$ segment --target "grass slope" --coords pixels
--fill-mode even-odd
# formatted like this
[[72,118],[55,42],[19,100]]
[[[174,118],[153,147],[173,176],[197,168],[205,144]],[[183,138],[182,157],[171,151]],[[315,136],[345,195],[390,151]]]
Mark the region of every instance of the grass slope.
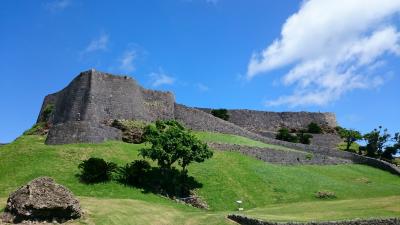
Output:
[[[54,146],[44,145],[44,136],[22,136],[13,143],[0,147],[0,198],[4,199],[18,187],[39,176],[50,176],[69,188],[82,199],[82,205],[89,211],[88,218],[80,222],[100,224],[109,220],[109,224],[121,224],[117,221],[127,221],[137,222],[144,217],[148,217],[149,224],[170,224],[167,220],[174,221],[172,224],[203,224],[204,220],[209,224],[224,224],[229,222],[223,218],[236,209],[235,200],[244,200],[245,212],[257,217],[284,220],[335,219],[351,219],[359,217],[364,218],[375,216],[400,216],[398,205],[400,193],[400,180],[398,176],[371,167],[360,165],[312,166],[282,166],[270,164],[233,152],[216,152],[212,159],[200,164],[194,164],[189,167],[189,173],[202,183],[203,187],[196,191],[210,204],[211,210],[203,211],[179,204],[154,194],[145,194],[141,190],[124,186],[114,182],[92,185],[80,184],[75,175],[79,172],[77,166],[80,161],[92,156],[101,157],[122,165],[138,158],[138,150],[145,145],[135,145],[118,142],[108,142],[100,144],[77,144]],[[315,198],[314,193],[321,190],[335,191],[338,200],[321,201]],[[384,208],[382,205],[367,204],[369,197],[387,203]],[[237,142],[244,145],[249,144],[245,139],[234,140],[218,139],[222,142]],[[317,209],[314,214],[306,214],[314,204]],[[210,139],[207,135],[199,136],[204,140]],[[346,209],[353,203],[353,211]],[[269,217],[265,215],[277,215]],[[166,219],[163,223],[162,218]]]

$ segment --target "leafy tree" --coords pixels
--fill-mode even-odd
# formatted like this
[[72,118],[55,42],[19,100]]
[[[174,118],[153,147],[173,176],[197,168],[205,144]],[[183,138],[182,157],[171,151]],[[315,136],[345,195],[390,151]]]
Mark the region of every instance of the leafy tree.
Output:
[[338,128],[340,129],[337,129],[340,136],[345,141],[346,145],[346,151],[350,151],[350,146],[355,142],[362,139],[362,136],[360,132],[352,129]]
[[297,136],[296,135],[292,135],[287,128],[282,128],[278,130],[278,134],[276,135],[276,139],[290,142],[294,142],[297,143],[299,141]]
[[207,159],[212,157],[213,153],[206,144],[202,142],[189,131],[184,128],[181,124],[174,120],[169,120],[167,121],[157,121],[153,124],[146,126],[144,134],[144,139],[152,145],[151,148],[144,148],[140,150],[140,154],[145,158],[149,158],[157,162],[158,166],[162,169],[166,170],[170,170],[172,165],[176,162],[182,167],[182,172],[187,173],[186,167],[193,162],[202,162]]
[[311,140],[310,140],[313,136],[310,134],[306,133],[306,131],[302,130],[298,133],[297,132],[297,136],[300,143],[305,144],[310,144],[311,142]]
[[379,129],[375,129],[372,131],[364,135],[364,138],[367,142],[366,148],[367,156],[373,157],[377,157],[381,155],[385,146],[386,142],[390,139],[390,133],[389,135],[386,128],[382,132],[382,128],[383,127],[379,126]]
[[309,133],[318,134],[322,133],[322,129],[317,123],[313,122],[311,122],[308,126],[308,131]]
[[229,116],[228,111],[227,109],[213,109],[212,111],[211,109],[211,114],[216,117],[220,118],[227,121],[229,120]]
[[397,154],[400,150],[400,133],[395,133],[395,135],[392,139],[392,141],[395,143],[391,146],[386,146],[384,151],[383,152],[381,156],[381,158],[388,160],[392,160],[394,159],[393,155]]

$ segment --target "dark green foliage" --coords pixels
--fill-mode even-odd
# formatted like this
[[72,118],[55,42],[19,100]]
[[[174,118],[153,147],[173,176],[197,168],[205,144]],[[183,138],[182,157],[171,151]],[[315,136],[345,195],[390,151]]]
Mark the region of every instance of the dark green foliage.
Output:
[[220,118],[227,121],[229,120],[229,116],[228,111],[227,109],[213,109],[212,111],[211,109],[211,114],[216,117]]
[[346,147],[345,151],[351,151],[350,148],[352,144],[353,143],[358,140],[361,140],[362,138],[362,136],[360,132],[355,130],[349,129],[347,129],[339,127],[338,129],[337,127],[337,131],[342,139],[344,139],[345,143],[346,143]]
[[207,145],[194,136],[190,131],[185,129],[181,124],[174,120],[169,120],[167,121],[157,121],[153,124],[146,126],[144,134],[144,140],[151,143],[151,148],[144,148],[140,150],[140,154],[144,157],[156,161],[160,168],[165,169],[171,169],[172,164],[176,162],[181,166],[183,171],[186,171],[186,167],[192,162],[201,162],[213,156],[213,152],[209,149]]
[[390,137],[390,133],[389,135],[386,128],[382,132],[382,128],[383,127],[379,126],[379,129],[375,129],[372,131],[364,135],[364,139],[367,141],[366,150],[366,155],[372,157],[378,157],[382,154],[386,143],[389,139]]
[[322,129],[317,123],[313,122],[311,122],[308,126],[308,131],[309,133],[318,134],[322,133]]
[[50,127],[48,123],[46,122],[40,122],[36,124],[31,128],[23,133],[25,135],[45,135],[47,134]]
[[313,158],[313,154],[309,153],[308,153],[305,158],[308,160],[311,160]]
[[143,134],[146,123],[142,121],[128,120],[114,120],[111,124],[112,127],[119,129],[122,131],[122,139],[124,142],[131,143],[139,144],[144,142]]
[[54,104],[47,104],[44,109],[42,113],[40,118],[40,122],[47,122],[52,114],[54,110]]
[[298,141],[303,144],[310,144],[311,142],[311,140],[310,140],[313,136],[311,134],[305,133],[306,132],[302,130],[302,132],[301,130],[298,134],[297,132]]
[[151,168],[150,164],[147,161],[143,160],[136,160],[131,163],[127,164],[123,167],[119,168],[118,172],[120,181],[126,184],[136,186],[141,185],[146,183],[148,178],[149,172]]
[[323,199],[334,199],[336,198],[336,194],[334,192],[328,191],[318,191],[315,195],[316,198]]
[[297,143],[299,141],[297,136],[292,134],[291,134],[287,128],[282,128],[278,130],[278,134],[276,135],[276,139],[285,141]]
[[392,146],[386,146],[384,151],[382,153],[381,158],[389,161],[393,161],[394,159],[394,157],[393,156],[397,154],[400,150],[400,133],[395,133],[395,134],[391,141],[394,143]]
[[112,173],[116,171],[117,170],[117,166],[115,163],[111,162],[107,162],[103,159],[93,157],[88,159],[81,162],[78,167],[81,171],[80,177],[81,181],[85,182],[86,183],[95,183],[104,182],[108,181],[112,179]]

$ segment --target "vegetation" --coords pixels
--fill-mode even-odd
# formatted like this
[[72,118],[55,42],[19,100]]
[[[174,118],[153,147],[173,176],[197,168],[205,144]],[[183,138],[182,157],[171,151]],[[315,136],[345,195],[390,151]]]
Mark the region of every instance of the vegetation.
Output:
[[311,122],[308,126],[308,132],[314,134],[318,134],[322,133],[322,129],[317,123],[313,122]]
[[352,143],[349,148],[349,150],[347,150],[347,144],[348,143],[342,142],[338,144],[338,149],[343,151],[347,151],[355,153],[359,153],[360,147],[360,145],[356,142]]
[[360,132],[352,129],[347,129],[339,127],[338,126],[337,130],[341,138],[345,140],[344,141],[346,144],[345,151],[349,151],[352,152],[351,147],[355,142],[362,139],[362,136]]
[[39,120],[41,122],[45,122],[47,123],[49,121],[50,117],[51,116],[53,112],[55,107],[54,108],[54,104],[47,104],[43,110],[41,114],[41,116]]
[[332,199],[336,198],[336,196],[334,192],[328,191],[318,191],[315,195],[316,198],[323,199]]
[[286,128],[281,128],[280,130],[279,128],[277,135],[276,134],[276,139],[290,142],[295,142],[293,143],[299,142],[299,138],[295,135],[291,134],[289,130]]
[[395,133],[394,137],[390,138],[391,136],[386,129],[382,129],[380,125],[379,128],[372,131],[368,133],[363,136],[364,140],[367,142],[366,146],[360,146],[360,154],[364,151],[367,156],[386,160],[392,163],[394,159],[393,155],[397,154],[400,150],[400,133]]
[[88,183],[96,183],[110,181],[112,178],[112,173],[116,171],[117,167],[116,163],[108,162],[107,163],[104,159],[92,157],[88,159],[83,161],[79,164],[78,168],[81,169],[81,173],[79,176],[81,180],[82,181]]
[[[269,164],[235,152],[214,152],[214,156],[203,163],[193,163],[188,166],[188,173],[203,185],[194,191],[210,205],[210,210],[205,212],[170,200],[142,189],[122,185],[117,181],[87,185],[79,182],[74,175],[79,173],[78,164],[83,160],[91,157],[102,158],[120,165],[125,165],[141,157],[137,155],[145,144],[131,144],[113,141],[99,144],[77,144],[50,146],[44,144],[44,136],[29,135],[20,137],[12,143],[0,147],[0,197],[5,204],[7,196],[18,187],[39,176],[51,176],[59,183],[64,185],[80,198],[84,208],[88,213],[81,223],[98,224],[135,224],[139,223],[160,224],[230,224],[224,217],[237,208],[235,200],[242,200],[246,215],[280,221],[294,220],[298,221],[365,218],[400,216],[400,210],[398,203],[400,199],[400,179],[396,176],[384,171],[367,166],[354,164],[323,166],[310,165],[288,166]],[[334,192],[338,198],[328,201],[321,201],[313,195],[320,190],[328,190]],[[152,161],[150,166],[157,166]],[[205,136],[215,136],[213,133]],[[154,217],[155,213],[161,216]]]
[[119,129],[122,131],[122,139],[124,142],[131,143],[139,144],[144,142],[143,134],[146,126],[146,123],[143,121],[131,120],[127,120],[121,119],[123,120],[113,120],[111,124],[112,127]]
[[157,161],[158,166],[162,169],[166,170],[170,170],[172,165],[176,162],[182,167],[182,172],[187,174],[187,166],[193,162],[203,162],[213,156],[213,152],[208,148],[207,144],[201,141],[188,130],[185,129],[181,124],[173,120],[168,121],[157,121],[153,124],[146,126],[144,134],[144,139],[151,144],[150,148],[142,148],[139,154],[145,158],[149,158],[154,161]]
[[220,118],[227,121],[229,120],[229,116],[228,111],[227,109],[213,109],[212,111],[211,109],[211,114],[216,117]]
[[311,140],[310,140],[313,136],[310,134],[304,132],[306,131],[302,130],[301,131],[297,133],[298,141],[303,144],[310,144],[311,142]]
[[46,122],[39,122],[32,126],[33,127],[24,132],[24,135],[44,135],[48,133],[49,128],[50,128],[48,123]]

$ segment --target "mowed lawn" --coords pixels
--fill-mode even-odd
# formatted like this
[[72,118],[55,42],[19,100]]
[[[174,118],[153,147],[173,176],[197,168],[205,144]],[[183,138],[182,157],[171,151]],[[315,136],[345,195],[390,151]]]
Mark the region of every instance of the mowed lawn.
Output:
[[[154,194],[143,193],[140,189],[132,188],[113,182],[91,185],[81,184],[76,176],[79,172],[77,166],[83,160],[93,156],[104,158],[122,165],[138,158],[138,150],[146,146],[128,144],[121,142],[108,142],[100,144],[77,144],[54,146],[44,145],[44,136],[22,136],[11,144],[0,147],[0,192],[1,208],[5,203],[7,196],[18,187],[39,176],[50,176],[73,191],[81,199],[83,207],[87,212],[86,216],[78,223],[99,224],[158,224],[230,224],[229,220],[225,219],[226,215],[235,211],[237,207],[235,201],[243,200],[244,213],[255,217],[280,221],[296,221],[345,219],[400,216],[400,180],[398,176],[370,167],[362,165],[308,166],[283,166],[270,164],[233,152],[220,152],[216,151],[212,159],[200,164],[191,164],[188,172],[204,185],[196,191],[209,204],[210,210],[206,211],[192,208]],[[222,135],[216,141],[254,146],[252,140],[242,138],[236,139]],[[336,200],[320,200],[313,195],[318,191],[330,191],[335,193]],[[211,136],[215,139],[218,135],[198,136],[204,140],[209,140]],[[146,223],[138,223],[141,219]]]

